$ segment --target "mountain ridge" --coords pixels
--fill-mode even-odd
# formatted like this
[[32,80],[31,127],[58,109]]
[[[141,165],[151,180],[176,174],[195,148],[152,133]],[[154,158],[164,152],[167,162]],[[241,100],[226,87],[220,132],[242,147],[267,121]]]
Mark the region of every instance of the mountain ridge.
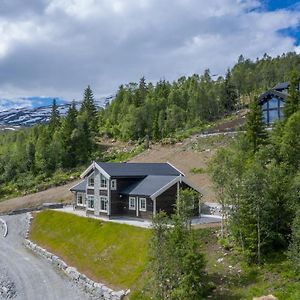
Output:
[[[16,130],[21,127],[25,127],[32,126],[38,124],[43,124],[48,122],[51,112],[52,105],[47,105],[43,106],[31,107],[15,108],[11,108],[7,110],[0,111],[0,130]],[[61,116],[65,116],[71,103],[61,99],[58,103],[58,110]],[[103,108],[111,102],[114,96],[109,96],[98,99],[95,100],[95,103],[98,108]],[[77,110],[79,109],[82,101],[75,101]]]

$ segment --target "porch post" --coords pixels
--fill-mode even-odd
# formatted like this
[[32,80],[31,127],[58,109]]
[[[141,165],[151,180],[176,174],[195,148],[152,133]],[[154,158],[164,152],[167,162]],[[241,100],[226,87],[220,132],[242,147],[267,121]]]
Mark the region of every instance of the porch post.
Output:
[[156,214],[156,198],[154,198],[153,201],[153,216],[157,215]]

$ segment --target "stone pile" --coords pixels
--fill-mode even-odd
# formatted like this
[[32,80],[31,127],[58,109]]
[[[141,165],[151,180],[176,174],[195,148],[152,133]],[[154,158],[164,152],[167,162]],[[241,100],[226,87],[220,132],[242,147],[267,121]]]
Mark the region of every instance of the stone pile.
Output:
[[16,295],[16,288],[14,283],[9,277],[6,270],[1,267],[0,270],[0,299],[3,300],[9,299],[13,299]]
[[128,292],[122,291],[114,291],[108,287],[103,284],[94,281],[90,279],[82,273],[78,272],[76,268],[69,266],[61,259],[57,256],[49,252],[45,249],[39,246],[28,239],[29,228],[32,217],[29,212],[27,216],[28,225],[28,229],[26,234],[26,238],[23,244],[29,249],[38,255],[48,260],[52,264],[56,267],[61,270],[76,284],[92,296],[102,300],[121,300]]

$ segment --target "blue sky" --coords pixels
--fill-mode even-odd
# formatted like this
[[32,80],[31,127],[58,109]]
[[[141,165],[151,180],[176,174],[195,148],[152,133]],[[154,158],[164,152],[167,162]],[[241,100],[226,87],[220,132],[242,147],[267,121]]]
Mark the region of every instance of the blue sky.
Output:
[[[275,11],[281,9],[288,9],[296,11],[300,9],[300,1],[286,0],[267,0],[262,2],[266,10],[271,11]],[[278,31],[281,33],[285,36],[290,36],[294,37],[297,41],[298,45],[300,42],[300,27],[298,26],[295,28],[289,28]]]
[[269,11],[270,10],[275,10],[285,8],[290,8],[294,9],[295,7],[295,6],[299,5],[299,1],[287,0],[267,0],[263,1],[263,3]]
[[[209,67],[212,74],[224,74],[227,68],[233,66],[240,54],[254,60],[266,53],[274,57],[288,51],[300,52],[300,1],[217,0],[80,0],[1,0],[0,8],[0,98],[13,99],[27,98],[33,95],[47,97],[57,97],[70,100],[80,100],[85,87],[90,84],[96,97],[114,94],[120,84],[138,80],[144,75],[147,80],[156,81],[163,78],[172,81],[183,75],[201,73]],[[15,106],[19,106],[21,102],[15,101]]]

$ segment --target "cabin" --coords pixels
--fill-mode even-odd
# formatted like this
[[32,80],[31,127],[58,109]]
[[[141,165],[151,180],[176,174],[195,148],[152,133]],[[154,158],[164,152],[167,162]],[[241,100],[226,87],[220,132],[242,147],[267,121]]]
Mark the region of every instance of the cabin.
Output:
[[[288,95],[289,83],[287,82],[281,82],[283,83],[279,83],[269,90],[264,93],[260,95],[258,99],[263,111],[264,122],[269,125],[273,123],[277,120],[283,119],[284,116],[283,109],[286,98]],[[296,90],[300,91],[300,80],[299,83]]]
[[82,180],[70,189],[74,196],[74,208],[85,210],[87,214],[92,214],[109,218],[116,216],[122,216],[146,219],[151,219],[158,211],[165,211],[168,215],[173,212],[177,197],[180,189],[190,188],[196,191],[199,196],[195,199],[193,208],[195,216],[200,214],[200,198],[202,194],[200,190],[193,184],[187,180],[184,174],[175,167],[169,163],[116,163],[94,162],[81,174]]
[[258,99],[263,111],[263,114],[264,122],[269,125],[273,123],[277,120],[279,120],[283,118],[284,117],[283,113],[283,109],[286,97],[287,97],[288,93],[288,86],[289,86],[288,82],[284,82],[276,85],[271,89],[264,93],[260,95]]

